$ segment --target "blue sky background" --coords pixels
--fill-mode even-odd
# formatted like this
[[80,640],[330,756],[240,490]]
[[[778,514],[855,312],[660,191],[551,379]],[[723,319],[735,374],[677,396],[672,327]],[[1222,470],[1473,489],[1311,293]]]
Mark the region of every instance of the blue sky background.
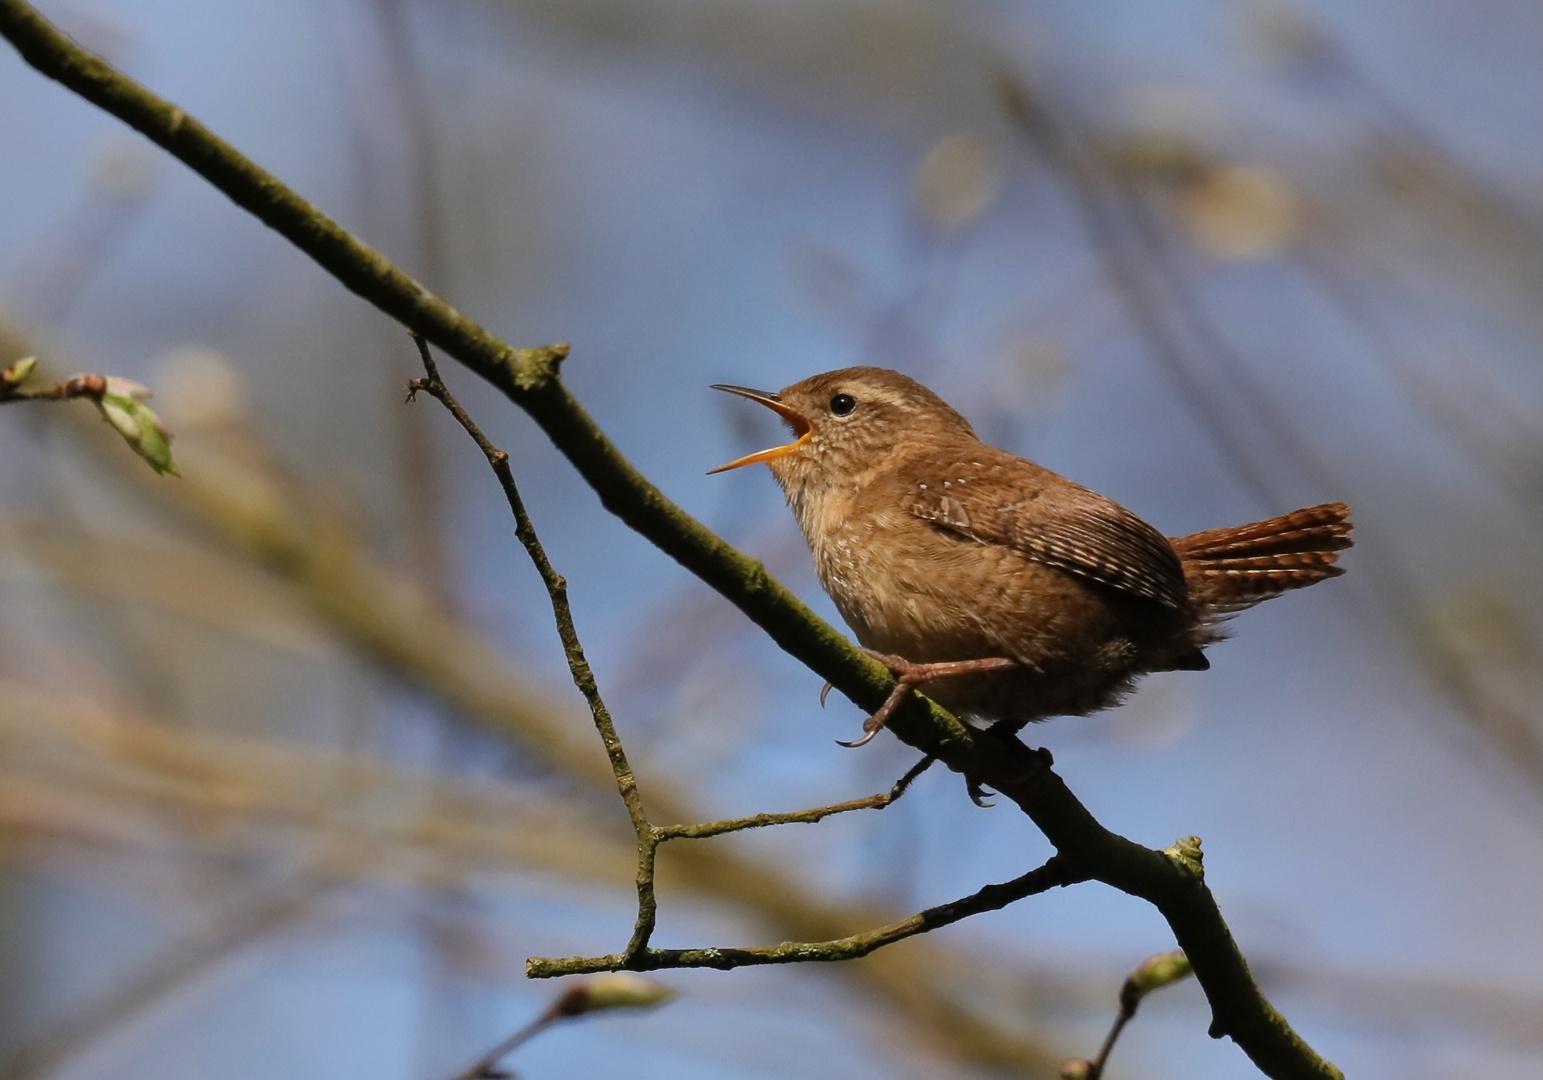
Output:
[[[1270,995],[1310,1042],[1354,1078],[1533,1077],[1543,1059],[1543,803],[1535,760],[1492,735],[1501,716],[1539,743],[1542,206],[1541,11],[1522,2],[1333,5],[811,2],[122,2],[44,6],[65,28],[192,113],[511,343],[572,342],[565,380],[625,453],[665,491],[836,620],[769,475],[705,470],[776,438],[775,424],[706,389],[714,381],[775,387],[852,362],[895,365],[930,383],[996,441],[1114,497],[1173,535],[1345,497],[1361,530],[1344,579],[1244,614],[1206,672],[1154,676],[1123,709],[1035,729],[1069,784],[1107,826],[1152,847],[1200,834],[1211,888]],[[421,410],[441,494],[424,502],[404,482],[400,390],[415,360],[402,335],[202,181],[5,51],[0,52],[0,305],[55,373],[104,369],[155,385],[192,473],[202,452],[185,346],[216,351],[239,384],[240,422],[400,566],[424,514],[447,543],[457,606],[553,694],[570,694],[539,584],[515,545],[491,476],[442,415]],[[524,956],[616,951],[630,927],[630,889],[505,866],[436,890],[386,875],[326,889],[303,910],[71,1047],[57,1077],[443,1077],[539,1009],[553,989],[521,979]],[[848,753],[862,715],[760,636],[735,610],[609,516],[530,423],[470,376],[447,366],[452,385],[513,461],[532,514],[571,590],[578,627],[643,784],[665,776],[715,818],[831,802],[885,788],[913,758],[890,738]],[[67,659],[176,729],[335,748],[525,792],[562,791],[539,765],[311,628],[277,652],[73,600],[16,553],[7,557],[4,679],[56,689]],[[219,909],[198,884],[218,870],[225,899],[304,885],[306,861],[294,851],[225,852],[33,834],[19,815],[5,849],[2,1051],[60,1030],[205,931]],[[682,998],[648,1017],[602,1017],[543,1035],[513,1059],[522,1076],[832,1077],[972,1075],[839,970],[666,973]],[[1185,354],[1210,374],[1238,445],[1214,441],[1104,277],[1067,186],[1006,124],[981,75],[990,57],[1022,70],[1106,168],[1165,138],[1202,163],[1175,182],[1132,181],[1164,237],[1172,320],[1192,301],[1223,344],[1187,338]],[[954,777],[930,774],[894,809],[746,839],[832,895],[915,909],[1022,873],[1050,849],[1021,815],[972,807]],[[1096,1050],[1125,970],[1172,940],[1152,908],[1096,884],[1031,899],[942,932],[949,945],[1052,980],[1030,1023],[1067,1057]],[[163,540],[177,529],[121,492],[38,423],[7,409],[0,486],[7,523],[54,514],[103,535]],[[1192,983],[1152,999],[1121,1042],[1110,1074],[1207,1079],[1250,1074],[1237,1048],[1205,1038],[1206,1004]],[[913,197],[918,165],[940,139],[980,135],[1000,186],[985,210],[958,229],[929,224]],[[1289,199],[1289,228],[1246,258],[1209,244],[1193,224],[1225,197],[1204,179],[1244,164]],[[659,945],[761,943],[763,926],[666,884]],[[421,153],[404,99],[428,116],[440,257],[422,244]],[[1432,641],[1480,687],[1464,708],[1430,674]],[[1288,49],[1288,16],[1333,43],[1329,61]],[[173,689],[158,697],[132,675],[134,650],[157,656]],[[389,63],[388,12],[405,18],[412,75]],[[1288,441],[1261,419],[1260,396],[1289,417]],[[1238,458],[1266,479],[1263,493],[1238,480]]]

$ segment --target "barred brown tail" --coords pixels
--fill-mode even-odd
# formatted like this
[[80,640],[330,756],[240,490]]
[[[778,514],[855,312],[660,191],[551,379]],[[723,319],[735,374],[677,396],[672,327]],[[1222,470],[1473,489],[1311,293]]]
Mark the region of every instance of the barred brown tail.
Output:
[[1275,596],[1344,573],[1336,564],[1337,552],[1353,545],[1348,505],[1337,502],[1302,509],[1286,515],[1236,527],[1210,530],[1171,540],[1180,556],[1192,598],[1202,610],[1215,615],[1229,614]]

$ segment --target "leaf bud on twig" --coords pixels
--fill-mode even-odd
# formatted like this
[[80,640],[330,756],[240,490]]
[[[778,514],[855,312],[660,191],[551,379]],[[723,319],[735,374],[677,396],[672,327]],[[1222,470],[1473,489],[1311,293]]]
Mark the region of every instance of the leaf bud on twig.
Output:
[[621,1008],[647,1008],[659,1005],[676,996],[676,991],[654,980],[633,972],[619,971],[599,975],[572,986],[553,1001],[548,1011],[551,1017],[572,1017],[606,1009]]
[[26,382],[33,372],[37,363],[36,357],[28,357],[16,361],[5,368],[0,374],[0,387],[6,390],[12,390]]
[[1191,964],[1182,949],[1149,956],[1129,976],[1121,990],[1121,1006],[1128,1013],[1134,1013],[1137,1004],[1150,992],[1166,987],[1191,975]]

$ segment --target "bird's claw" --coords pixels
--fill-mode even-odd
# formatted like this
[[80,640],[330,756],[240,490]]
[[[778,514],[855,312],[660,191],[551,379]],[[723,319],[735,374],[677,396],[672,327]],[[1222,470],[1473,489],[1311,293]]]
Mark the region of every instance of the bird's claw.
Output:
[[[837,740],[840,745],[851,748],[865,746],[884,725],[913,689],[937,679],[986,671],[996,671],[1019,666],[1019,661],[1007,658],[987,658],[972,660],[929,663],[914,663],[903,658],[864,648],[863,652],[887,667],[898,681],[880,709],[864,722],[864,736],[852,742]],[[828,683],[821,699],[823,705],[825,694],[830,688]]]
[[889,718],[911,690],[911,684],[902,679],[894,689],[879,710],[865,720],[863,726],[865,734],[858,739],[850,742],[837,740],[838,744],[848,748],[857,748],[865,745],[872,740],[877,733],[884,728]]
[[833,688],[833,682],[826,681],[823,686],[819,696],[820,707],[825,708],[827,698],[830,692]]
[[863,729],[865,734],[855,740],[850,741],[836,740],[839,745],[849,748],[857,748],[865,745],[873,739],[884,726],[886,717],[884,709],[864,720]]

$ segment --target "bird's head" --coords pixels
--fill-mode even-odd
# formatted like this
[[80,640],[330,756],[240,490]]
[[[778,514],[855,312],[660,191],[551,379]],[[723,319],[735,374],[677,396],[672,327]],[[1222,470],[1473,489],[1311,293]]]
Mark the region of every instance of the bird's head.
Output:
[[853,367],[811,376],[776,393],[720,384],[713,387],[760,403],[780,415],[796,436],[792,442],[751,454],[710,471],[714,473],[765,462],[790,499],[810,486],[831,487],[845,479],[857,481],[892,455],[948,438],[976,438],[968,422],[926,387],[899,372],[875,367]]

